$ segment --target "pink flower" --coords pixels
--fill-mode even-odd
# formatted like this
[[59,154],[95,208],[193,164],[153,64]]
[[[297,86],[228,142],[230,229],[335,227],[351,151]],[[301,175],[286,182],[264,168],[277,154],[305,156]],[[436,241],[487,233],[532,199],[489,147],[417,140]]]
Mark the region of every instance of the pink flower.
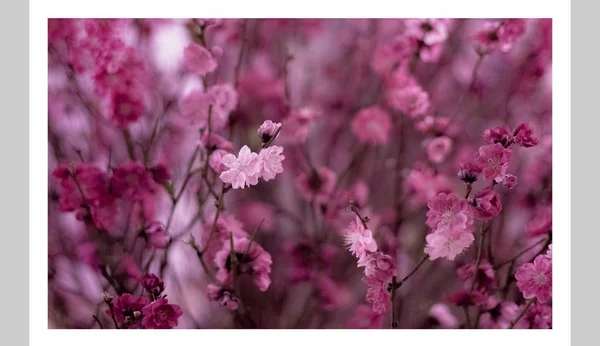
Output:
[[480,172],[481,174],[482,168],[478,164],[473,161],[467,161],[460,164],[460,169],[457,175],[462,181],[468,184],[471,184],[478,180],[477,179]]
[[359,263],[359,266],[365,266],[365,276],[375,278],[385,283],[390,283],[392,279],[396,274],[396,268],[395,263],[392,257],[383,253],[379,251],[377,252],[367,254],[363,263]]
[[266,120],[261,125],[257,131],[258,136],[260,137],[263,144],[270,142],[272,140],[274,136],[278,135],[279,132],[281,128],[281,123],[275,123],[270,120]]
[[379,106],[373,106],[360,110],[354,118],[351,124],[353,134],[363,143],[378,144],[384,144],[388,142],[389,134],[392,124],[391,123],[390,115]]
[[444,42],[448,38],[449,19],[405,19],[406,29],[406,35],[414,37],[428,45],[432,45]]
[[130,124],[135,122],[145,113],[145,106],[142,98],[138,95],[133,95],[132,93],[122,92],[115,92],[110,99],[109,115],[116,123],[121,128],[125,128]]
[[113,175],[111,179],[111,191],[117,196],[123,198],[129,198],[135,200],[142,200],[148,193],[153,193],[156,188],[157,187],[151,172],[147,171],[145,167],[140,162],[129,162],[113,169]]
[[426,238],[427,245],[425,246],[424,253],[429,254],[431,261],[441,257],[453,260],[474,242],[474,237],[472,233],[468,231],[451,229],[445,229],[443,230],[439,230],[427,235]]
[[386,313],[389,309],[391,305],[390,293],[387,289],[388,283],[383,282],[374,277],[367,276],[362,279],[363,282],[367,284],[366,301],[372,304],[372,308],[375,313],[382,314]]
[[[497,302],[481,315],[480,324],[480,328],[491,329],[507,329],[512,321],[519,315],[519,307],[514,302],[508,301],[504,301],[499,303]],[[514,328],[522,328],[524,320],[521,320]]]
[[179,306],[174,304],[169,304],[167,299],[161,298],[144,307],[142,311],[144,315],[142,323],[146,329],[172,329],[178,325],[178,320],[183,314],[183,312]]
[[217,302],[222,306],[230,310],[237,310],[239,304],[239,300],[232,291],[212,284],[208,284],[207,291],[208,298],[212,301]]
[[106,314],[112,317],[113,313],[116,321],[122,328],[129,329],[129,328],[136,329],[142,327],[142,320],[144,313],[143,309],[149,304],[149,300],[144,297],[136,297],[128,293],[125,293],[120,296],[114,298],[112,304],[112,311],[110,308],[106,310]]
[[346,328],[353,329],[379,329],[383,328],[384,315],[376,312],[370,307],[366,305],[360,305],[356,310],[352,318],[347,322]]
[[387,94],[387,98],[388,102],[392,108],[399,111],[412,118],[415,118],[425,114],[430,105],[429,96],[420,86],[415,85],[400,89],[390,89]]
[[217,66],[217,62],[213,57],[211,52],[207,49],[201,45],[196,43],[190,43],[184,50],[184,64],[188,70],[195,72],[202,76],[214,71]]
[[441,328],[448,329],[453,329],[458,327],[459,323],[456,317],[452,313],[447,305],[440,303],[436,303],[430,308],[428,316],[433,319],[438,323]]
[[513,46],[517,39],[521,37],[525,33],[526,29],[527,19],[515,18],[511,19],[504,19],[503,24],[498,31],[498,35],[501,42],[503,42],[503,50],[505,51],[509,49]]
[[[249,236],[243,229],[243,224],[232,215],[222,212],[219,215],[213,231],[213,221],[215,218],[216,213],[214,212],[208,215],[207,222],[202,227],[201,239],[200,240],[201,247],[206,253],[206,257],[208,261],[214,261],[215,255],[221,248],[222,243],[226,241],[229,242],[229,234],[231,233],[235,237],[245,237]],[[208,241],[210,238],[210,244]]]
[[530,126],[526,123],[521,123],[514,131],[515,143],[523,147],[531,147],[536,146],[539,142],[538,138],[533,135],[533,131]]
[[158,222],[154,221],[147,226],[145,230],[145,235],[148,246],[158,249],[165,249],[169,242],[169,235],[164,226],[164,225]]
[[441,193],[427,203],[429,210],[426,215],[427,219],[426,223],[433,231],[440,230],[459,230],[472,232],[473,219],[466,200],[459,198],[454,194]]
[[[478,272],[475,278],[475,284],[473,287],[476,289],[484,291],[489,289],[493,290],[497,288],[497,283],[494,270],[491,264],[484,260],[480,263]],[[457,270],[457,275],[460,279],[464,281],[464,288],[469,289],[471,288],[473,280],[473,274],[475,270],[475,264],[470,263],[462,266]]]
[[360,263],[366,260],[367,252],[373,252],[377,251],[377,244],[373,238],[372,232],[364,227],[359,217],[357,216],[355,221],[350,223],[344,236],[344,243],[352,254],[358,258]]
[[522,293],[525,299],[537,298],[539,302],[544,303],[548,301],[552,294],[552,260],[543,255],[539,255],[534,259],[533,263],[525,263],[518,268],[515,273],[515,277],[517,280],[517,286]]
[[160,297],[160,296],[164,290],[164,284],[163,280],[158,277],[154,274],[150,274],[144,276],[141,280],[141,285],[146,292],[150,294],[156,298]]
[[279,146],[272,146],[263,149],[259,152],[260,170],[260,174],[265,181],[268,181],[275,178],[276,175],[283,172],[283,167],[281,162],[286,158],[283,154],[282,156],[283,148]]
[[517,182],[517,177],[511,174],[506,174],[503,179],[502,182],[502,186],[509,190],[514,188],[516,186]]
[[258,184],[258,179],[261,175],[261,163],[258,154],[251,152],[248,146],[244,145],[241,149],[237,157],[232,154],[228,154],[222,157],[222,162],[228,169],[220,174],[220,179],[225,183],[231,184],[234,189],[240,188],[244,189],[245,187]]
[[229,113],[237,106],[237,94],[230,85],[215,85],[206,92],[199,90],[195,90],[191,92],[182,99],[179,106],[182,117],[192,126],[204,128],[208,126],[209,114],[210,116],[211,129],[215,131],[223,129],[226,125],[229,119]]
[[552,226],[552,205],[543,205],[537,207],[533,218],[526,226],[527,233],[529,237],[535,237],[547,234],[551,232]]
[[[266,291],[272,282],[270,277],[272,260],[271,255],[267,252],[256,242],[245,237],[233,237],[234,248],[233,250],[237,264],[236,269],[238,275],[246,273],[252,276],[255,284],[260,291]],[[225,284],[233,284],[233,278],[231,256],[231,246],[229,240],[225,240],[221,249],[215,256],[214,262],[218,267],[218,271],[216,277],[219,281]]]
[[481,146],[475,157],[475,161],[481,168],[485,180],[494,180],[499,183],[505,176],[512,154],[511,150],[504,148],[501,144],[498,143],[492,144]]
[[303,173],[296,178],[296,186],[301,196],[307,200],[314,200],[319,203],[323,203],[327,202],[335,187],[336,181],[336,173],[327,167],[320,167],[315,170],[313,170],[309,173]]
[[502,210],[502,206],[500,196],[494,191],[492,187],[488,187],[476,194],[470,201],[471,208],[478,219],[488,220],[499,214],[498,213]]
[[486,129],[484,132],[484,144],[493,144],[500,143],[502,146],[507,147],[509,143],[512,138],[512,134],[508,126],[502,126],[504,127],[499,127],[491,129]]
[[436,137],[429,142],[427,146],[427,154],[430,161],[434,163],[438,164],[442,163],[450,151],[452,147],[452,141],[449,137],[443,136],[439,136],[441,137]]

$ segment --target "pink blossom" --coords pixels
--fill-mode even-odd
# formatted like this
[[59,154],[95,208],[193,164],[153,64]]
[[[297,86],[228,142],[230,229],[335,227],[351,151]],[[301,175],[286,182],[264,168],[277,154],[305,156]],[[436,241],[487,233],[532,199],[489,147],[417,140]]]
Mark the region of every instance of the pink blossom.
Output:
[[426,152],[430,161],[434,163],[438,164],[442,163],[450,151],[452,147],[452,141],[449,137],[443,136],[433,138],[428,144]]
[[[232,85],[228,83],[223,83],[211,86],[206,93],[212,98],[211,103],[213,106],[213,111],[220,115],[222,113],[227,114],[232,111],[237,107],[238,101],[238,93]],[[222,118],[227,118],[227,115],[223,115]]]
[[386,313],[390,309],[391,303],[390,297],[390,293],[387,289],[388,283],[383,282],[374,277],[367,276],[362,279],[363,282],[367,284],[366,301],[373,304],[372,308],[375,313],[382,314]]
[[145,306],[142,310],[144,315],[142,323],[146,329],[171,329],[178,326],[178,320],[183,314],[182,308],[175,304],[169,304],[167,299],[161,298]]
[[430,107],[429,95],[419,86],[410,86],[402,89],[390,89],[387,94],[387,98],[388,102],[392,108],[399,111],[412,118],[424,115]]
[[443,42],[447,39],[450,19],[405,19],[406,29],[406,35],[412,36],[422,41],[428,45],[432,45]]
[[143,199],[148,193],[153,193],[157,187],[154,181],[152,173],[145,169],[145,168],[140,162],[129,162],[113,169],[113,175],[111,179],[111,191],[117,196],[123,198],[130,198],[136,200]]
[[352,318],[347,322],[346,328],[353,329],[378,329],[383,328],[384,315],[376,312],[370,307],[365,304],[358,306]]
[[513,46],[517,39],[524,35],[526,29],[527,19],[517,18],[512,18],[510,19],[504,19],[503,24],[498,31],[499,39],[503,42],[504,48],[503,50],[506,50]]
[[182,117],[192,126],[204,128],[208,126],[209,116],[210,114],[210,121],[211,129],[215,131],[223,129],[229,120],[229,112],[234,109],[237,102],[237,96],[234,91],[228,91],[227,87],[219,86],[214,86],[206,92],[199,90],[195,90],[191,92],[182,99],[179,106]]
[[[252,276],[254,283],[260,291],[266,291],[269,287],[271,283],[271,263],[272,265],[271,255],[267,252],[256,242],[245,237],[233,237],[234,248],[233,251],[237,263],[236,267],[237,275],[246,273]],[[219,281],[225,284],[233,284],[233,278],[231,256],[231,246],[229,240],[225,240],[220,251],[215,256],[215,264],[219,267],[216,276]]]
[[437,173],[430,169],[413,169],[408,174],[404,181],[404,187],[406,192],[410,194],[414,203],[420,205],[426,205],[426,203],[440,193],[444,192],[448,193],[452,192],[453,188],[452,184],[447,176]]
[[536,302],[532,306],[526,313],[522,319],[529,324],[529,328],[542,329],[552,329],[552,309],[550,306]]
[[525,19],[507,19],[502,21],[489,21],[484,24],[484,28],[476,35],[476,39],[480,46],[480,51],[484,53],[493,50],[499,50],[503,52],[510,50],[518,38],[524,34],[526,21]]
[[352,121],[351,126],[353,134],[363,143],[378,144],[383,144],[387,143],[392,124],[390,116],[388,113],[378,106],[374,106],[366,108],[359,111]]
[[530,126],[526,123],[521,123],[514,131],[515,143],[523,147],[531,147],[536,146],[539,142],[538,138],[534,136],[533,131]]
[[427,235],[426,240],[427,243],[425,247],[424,252],[429,255],[431,260],[434,260],[441,257],[453,260],[474,242],[474,237],[472,233],[468,231],[452,229],[442,229],[444,230],[439,230]]
[[281,128],[281,123],[275,123],[270,120],[266,120],[261,125],[257,131],[258,136],[261,138],[262,143],[266,143],[270,142],[273,138],[273,137],[277,135]]
[[517,177],[511,174],[506,174],[503,179],[501,185],[502,183],[502,186],[509,190],[512,189],[516,186],[517,182]]
[[537,207],[533,218],[526,226],[527,233],[529,237],[535,237],[547,234],[551,232],[552,226],[552,205],[543,205]]
[[355,221],[351,222],[346,231],[344,238],[344,243],[348,248],[352,254],[358,258],[360,263],[366,260],[367,252],[373,252],[377,251],[377,244],[373,238],[372,232],[364,227],[359,217],[357,215]]
[[378,252],[368,253],[365,257],[364,263],[359,263],[359,267],[364,265],[365,269],[365,276],[369,277],[373,277],[385,283],[390,283],[392,279],[396,274],[396,268],[395,263],[392,257],[383,253],[379,251]]
[[145,113],[145,106],[142,98],[138,95],[132,95],[132,93],[120,92],[115,92],[110,99],[110,106],[109,115],[116,123],[121,128],[125,128],[130,124],[135,122]]
[[501,144],[498,143],[492,144],[481,146],[475,157],[476,162],[481,168],[485,180],[494,180],[499,183],[505,176],[512,154],[511,150],[504,148]]
[[232,291],[212,284],[208,284],[207,291],[208,298],[212,301],[217,302],[222,306],[230,310],[237,310],[239,304],[239,300]]
[[163,163],[158,163],[158,164],[150,168],[150,173],[151,171],[154,181],[158,184],[164,184],[170,180],[172,179],[172,175],[169,167],[168,167]]
[[433,231],[440,230],[460,230],[470,232],[472,232],[473,219],[466,200],[459,198],[454,194],[441,193],[427,203],[429,210],[426,215],[427,219],[426,223]]
[[552,294],[552,260],[543,255],[539,255],[534,259],[533,263],[526,263],[517,268],[515,273],[515,277],[517,280],[517,286],[522,293],[525,299],[537,298],[539,302],[544,303],[548,301]]
[[307,200],[314,200],[319,203],[327,202],[336,184],[336,173],[327,167],[320,167],[308,173],[303,173],[296,178],[296,186],[301,196]]
[[210,51],[201,45],[196,43],[190,43],[184,50],[184,63],[187,69],[196,73],[202,76],[214,71],[217,67],[217,63]]
[[502,209],[502,205],[500,197],[493,189],[492,187],[489,187],[479,192],[470,200],[470,204],[475,216],[480,219],[487,220],[492,218],[497,215]]
[[146,292],[157,298],[161,295],[164,290],[164,283],[162,279],[158,277],[154,274],[150,274],[143,276],[140,283]]
[[[218,218],[214,226],[214,233],[213,230],[213,221],[215,220],[216,212],[214,212],[208,215],[206,223],[202,225],[200,244],[202,249],[207,253],[205,255],[208,261],[213,261],[217,252],[221,249],[222,242],[229,241],[229,234],[231,233],[235,237],[245,237],[250,236],[244,231],[242,222],[241,222],[232,215],[225,212],[219,213]],[[208,242],[210,238],[210,243]]]
[[447,301],[452,304],[463,307],[475,306],[479,306],[485,303],[488,297],[485,293],[477,290],[471,292],[468,288],[457,292],[446,297]]
[[491,128],[484,130],[484,144],[493,144],[500,143],[502,146],[507,147],[512,139],[512,134],[510,129],[507,125],[502,127]]
[[[503,301],[501,302],[497,302],[486,311],[481,314],[479,327],[487,329],[507,329],[512,321],[519,315],[519,307],[514,302],[508,301]],[[520,321],[514,328],[519,329],[524,326],[524,321]]]
[[276,175],[283,172],[282,161],[286,158],[282,154],[283,148],[279,146],[272,146],[263,149],[259,152],[260,174],[265,181],[268,181],[275,178]]
[[228,154],[222,157],[222,162],[228,169],[220,174],[220,179],[225,183],[231,184],[234,189],[240,188],[244,189],[245,187],[258,184],[258,179],[261,175],[261,163],[258,154],[251,152],[248,146],[246,145],[241,148],[237,157],[232,154]]
[[158,222],[154,221],[147,226],[145,230],[145,235],[148,246],[153,248],[160,249],[165,249],[169,242],[169,235],[164,226],[164,225]]
[[148,299],[144,297],[136,297],[128,293],[123,294],[114,298],[112,302],[112,309],[107,309],[106,314],[111,317],[114,315],[115,320],[122,328],[133,329],[141,328],[144,315],[144,311],[143,310],[149,303]]
[[477,163],[472,160],[460,163],[460,169],[457,175],[462,181],[468,184],[471,184],[478,180],[477,179],[480,172],[481,174],[482,169]]

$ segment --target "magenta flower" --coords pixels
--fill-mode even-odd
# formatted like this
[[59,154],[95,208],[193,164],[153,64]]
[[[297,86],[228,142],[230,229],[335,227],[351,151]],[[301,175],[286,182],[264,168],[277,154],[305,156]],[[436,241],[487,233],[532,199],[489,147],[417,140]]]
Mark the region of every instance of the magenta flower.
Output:
[[392,108],[399,111],[412,118],[424,115],[430,107],[429,95],[419,86],[410,86],[402,89],[390,89],[387,94],[387,98],[388,102]]
[[276,211],[273,205],[257,201],[251,201],[241,205],[237,215],[247,230],[255,230],[260,224],[260,232],[270,232],[276,229]]
[[151,168],[150,167],[150,172],[151,172],[154,180],[157,184],[161,184],[161,185],[167,182],[172,179],[172,175],[170,169],[166,165],[162,163],[158,163],[158,164]]
[[141,328],[145,312],[144,309],[149,303],[148,299],[144,297],[136,297],[128,293],[125,293],[120,296],[114,298],[112,304],[112,311],[110,308],[106,310],[106,314],[112,317],[113,313],[116,321],[122,328],[130,328],[134,329]]
[[125,128],[130,124],[135,122],[145,113],[145,106],[143,100],[140,96],[135,96],[131,93],[121,92],[115,92],[110,99],[110,116],[120,128]]
[[351,124],[353,134],[358,138],[360,142],[371,144],[383,144],[387,143],[392,124],[390,115],[379,106],[373,106],[371,107],[361,109],[354,118]]
[[141,281],[141,285],[147,293],[151,294],[154,298],[160,297],[160,296],[164,290],[164,283],[162,279],[158,277],[154,274],[149,274],[142,277]]
[[369,229],[365,229],[359,217],[357,216],[355,221],[351,222],[346,231],[344,238],[344,243],[352,254],[358,258],[360,264],[366,260],[367,252],[373,252],[377,251],[377,244],[373,238],[372,233]]
[[506,174],[503,179],[501,185],[502,183],[502,186],[509,190],[512,189],[516,186],[517,182],[517,177],[511,174]]
[[472,210],[477,218],[485,220],[488,220],[499,214],[498,213],[502,210],[502,205],[500,197],[493,189],[492,187],[488,187],[475,195],[470,201],[470,205]]
[[382,314],[386,313],[390,309],[391,303],[390,297],[390,293],[387,289],[388,283],[381,281],[374,277],[367,276],[362,279],[363,282],[367,284],[366,301],[372,304],[372,309],[375,313]]
[[442,229],[444,230],[439,230],[427,235],[426,240],[427,243],[425,247],[424,252],[429,255],[431,260],[434,260],[441,257],[453,260],[473,243],[474,237],[472,233],[468,231],[458,229]]
[[443,136],[433,138],[428,144],[426,150],[429,160],[432,162],[438,164],[442,163],[451,150],[452,148],[452,141],[449,137]]
[[161,298],[144,307],[142,311],[144,315],[142,322],[143,326],[147,329],[172,329],[178,325],[178,320],[183,314],[182,309],[177,305],[173,304],[169,304],[167,299]]
[[476,35],[476,39],[480,46],[480,51],[485,52],[493,50],[499,50],[503,52],[510,50],[518,38],[519,38],[524,34],[526,21],[525,19],[506,19],[502,21],[489,21],[485,23],[483,30]]
[[[254,283],[260,291],[266,291],[272,282],[270,277],[272,260],[271,255],[267,252],[256,242],[245,237],[233,237],[234,248],[234,252],[237,264],[237,275],[246,273],[253,277]],[[230,240],[225,240],[220,251],[215,256],[214,261],[218,268],[216,276],[219,281],[228,285],[233,283],[233,277]]]
[[427,219],[426,223],[433,231],[440,230],[459,230],[472,232],[473,219],[466,200],[459,198],[454,194],[441,193],[427,203],[429,210],[426,215]]
[[217,67],[217,63],[212,54],[209,50],[202,46],[196,43],[190,43],[184,50],[184,64],[188,70],[195,72],[202,76],[214,71]]
[[486,129],[484,132],[484,144],[493,144],[500,143],[502,146],[507,147],[512,139],[512,134],[510,129],[507,125],[502,127],[498,127],[491,129]]
[[135,200],[140,200],[145,198],[149,194],[153,193],[156,188],[156,184],[154,180],[152,172],[148,171],[140,162],[129,162],[113,169],[113,175],[111,179],[111,191],[117,196],[123,198],[129,198]]
[[445,175],[437,173],[430,169],[425,169],[421,170],[417,169],[412,169],[408,174],[404,181],[404,187],[406,192],[411,196],[412,202],[418,205],[426,205],[427,202],[442,192],[451,193],[453,190],[452,184],[449,178]]
[[208,284],[207,291],[207,295],[209,300],[216,302],[218,302],[220,306],[224,307],[230,310],[237,310],[239,304],[239,300],[232,291],[212,284]]
[[485,180],[494,180],[499,183],[505,176],[512,154],[511,150],[504,148],[501,144],[498,143],[492,144],[481,146],[475,157],[475,161],[481,168]]
[[386,283],[391,283],[392,279],[396,274],[396,268],[395,263],[392,257],[383,253],[379,251],[377,252],[367,254],[363,263],[359,263],[360,267],[364,265],[365,269],[365,276],[370,277],[376,278],[376,279]]
[[533,135],[533,131],[530,126],[526,123],[521,123],[514,131],[515,143],[523,147],[531,147],[536,146],[539,142],[538,138]]
[[281,123],[275,123],[270,120],[266,120],[261,125],[257,131],[258,136],[261,138],[262,143],[266,143],[270,142],[273,138],[273,137],[277,135],[281,128]]
[[544,303],[548,301],[552,294],[552,260],[543,255],[539,255],[534,259],[533,263],[526,263],[517,268],[515,273],[515,277],[517,280],[517,286],[522,293],[525,299],[537,298],[539,302]]
[[[528,328],[541,329],[552,329],[552,309],[550,306],[536,302],[527,312],[523,318],[523,321],[529,325]],[[525,307],[521,307],[522,310]]]
[[245,187],[258,184],[258,179],[261,175],[261,163],[258,154],[251,152],[248,146],[245,145],[241,148],[237,157],[232,154],[228,154],[222,157],[222,162],[228,169],[220,174],[220,179],[225,183],[231,184],[234,189],[244,189]]
[[472,161],[467,161],[459,165],[460,169],[457,175],[462,181],[468,184],[471,184],[478,180],[477,179],[480,172],[481,174],[482,169],[476,162]]
[[315,170],[313,170],[309,173],[303,173],[296,178],[296,186],[301,196],[307,200],[314,200],[319,203],[323,203],[327,202],[335,187],[336,181],[336,173],[327,167],[320,167]]
[[263,149],[259,152],[260,174],[265,181],[268,181],[275,178],[276,175],[283,172],[282,161],[286,158],[282,154],[283,148],[279,146],[272,146]]

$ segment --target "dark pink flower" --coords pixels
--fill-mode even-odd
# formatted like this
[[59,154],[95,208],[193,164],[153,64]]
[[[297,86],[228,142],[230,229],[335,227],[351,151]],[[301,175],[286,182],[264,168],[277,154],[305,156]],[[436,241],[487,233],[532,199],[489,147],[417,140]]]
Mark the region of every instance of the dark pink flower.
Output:
[[[271,266],[272,262],[271,255],[267,252],[256,242],[245,237],[233,237],[235,259],[237,263],[237,275],[246,273],[253,277],[254,283],[260,291],[266,291],[271,283]],[[231,246],[229,240],[225,240],[220,251],[215,256],[215,264],[219,267],[216,276],[219,281],[225,284],[229,284],[233,283],[233,265],[231,257]]]
[[539,255],[534,259],[533,263],[526,263],[517,268],[515,273],[515,277],[517,280],[517,286],[522,293],[525,299],[537,298],[539,302],[544,303],[548,301],[552,294],[552,260],[543,255]]
[[111,191],[117,196],[121,198],[130,198],[134,200],[142,200],[147,194],[155,192],[156,186],[152,172],[149,172],[140,162],[129,162],[113,169],[113,175],[111,179]]
[[303,173],[296,178],[296,186],[301,196],[307,200],[314,200],[319,203],[326,203],[334,189],[336,182],[336,173],[327,167],[320,167],[315,170],[312,170],[308,173]]
[[433,138],[428,144],[426,150],[429,160],[432,162],[438,164],[442,163],[452,148],[452,141],[449,137],[443,136]]
[[151,168],[150,167],[150,172],[151,172],[154,180],[157,184],[161,184],[161,185],[167,182],[172,179],[172,175],[170,169],[163,163],[159,163]]
[[161,298],[145,306],[142,311],[144,316],[142,322],[143,326],[147,329],[171,329],[178,326],[178,320],[183,314],[182,309],[177,305],[173,304],[169,304],[167,299]]
[[528,236],[532,237],[536,237],[542,235],[550,233],[552,228],[552,205],[543,205],[537,207],[533,219],[527,224],[526,228]]
[[147,293],[151,294],[153,297],[157,298],[161,295],[164,290],[164,283],[162,279],[158,277],[154,274],[149,274],[142,277],[141,281],[141,285]]
[[275,123],[270,120],[266,120],[261,125],[257,131],[258,136],[261,138],[262,143],[266,143],[270,142],[273,138],[273,137],[277,135],[281,128],[281,123]]
[[478,219],[488,220],[499,214],[498,213],[502,210],[502,205],[500,197],[493,189],[492,187],[488,187],[476,194],[470,201],[471,208]]
[[459,165],[460,169],[458,173],[458,177],[464,182],[468,184],[471,184],[478,180],[477,179],[480,172],[481,174],[482,168],[478,164],[473,161],[467,161]]
[[533,131],[530,126],[526,123],[521,123],[514,131],[515,143],[523,147],[531,147],[536,146],[539,142],[538,138],[534,136]]
[[480,147],[478,152],[475,157],[475,161],[481,168],[485,180],[494,180],[499,183],[505,176],[512,154],[511,150],[504,148],[501,144],[497,143],[495,144],[489,144]]
[[530,328],[539,329],[552,329],[552,309],[550,306],[536,302],[526,313],[522,319],[528,323]]
[[144,297],[136,297],[128,293],[123,294],[114,298],[112,302],[112,311],[110,308],[106,310],[106,314],[112,317],[113,313],[116,321],[122,328],[141,328],[145,312],[144,309],[149,303],[148,299]]
[[208,284],[207,291],[208,298],[212,301],[217,302],[222,306],[230,310],[237,310],[239,303],[239,299],[235,296],[233,291],[217,286],[213,284]]
[[351,124],[353,134],[363,143],[376,144],[383,144],[387,143],[392,125],[390,115],[379,106],[374,106],[361,109],[354,118]]
[[392,257],[383,253],[379,251],[377,252],[369,253],[365,256],[365,260],[359,265],[365,267],[365,276],[375,278],[385,283],[390,283],[392,279],[396,274],[396,268],[395,263]]
[[460,230],[472,232],[473,219],[466,200],[458,197],[454,194],[441,193],[427,203],[429,210],[426,215],[427,219],[426,223],[433,231],[440,230]]
[[487,129],[484,132],[484,144],[493,144],[500,143],[502,146],[507,147],[512,139],[512,134],[510,129],[508,126],[499,127]]
[[143,100],[140,96],[127,92],[115,92],[110,99],[111,103],[110,104],[109,114],[119,127],[124,128],[130,124],[135,122],[145,113],[145,106]]
[[201,45],[196,43],[190,43],[184,50],[184,63],[187,69],[196,73],[202,76],[214,71],[217,67],[217,63],[210,51]]
[[509,190],[512,189],[516,186],[517,182],[517,177],[511,174],[506,174],[503,179],[501,185],[502,183],[502,186]]

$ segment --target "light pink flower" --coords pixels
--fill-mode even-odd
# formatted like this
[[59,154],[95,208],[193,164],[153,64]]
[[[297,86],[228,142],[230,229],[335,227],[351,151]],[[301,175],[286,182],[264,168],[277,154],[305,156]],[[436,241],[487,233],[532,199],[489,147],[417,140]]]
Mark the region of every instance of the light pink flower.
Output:
[[184,63],[186,68],[202,76],[215,70],[217,66],[217,63],[210,51],[201,45],[196,43],[190,43],[184,50]]
[[473,219],[467,203],[465,199],[459,198],[454,194],[441,193],[427,203],[429,210],[426,215],[427,219],[426,223],[433,231],[440,230],[459,230],[472,232]]
[[238,102],[238,93],[232,85],[227,83],[217,84],[212,86],[208,89],[207,93],[212,99],[213,111],[218,114],[223,113],[228,114],[221,116],[227,118],[229,113],[234,110],[237,106]]
[[282,161],[286,158],[282,154],[283,148],[279,146],[270,146],[270,147],[262,149],[259,154],[260,168],[261,169],[260,174],[265,181],[268,181],[275,178],[276,175],[283,172]]
[[390,89],[387,94],[387,98],[388,102],[392,108],[399,111],[412,118],[415,118],[425,114],[429,108],[430,105],[429,96],[420,86],[416,85],[398,89]]
[[481,168],[485,180],[494,180],[498,183],[502,181],[506,173],[512,154],[511,150],[503,147],[499,142],[495,144],[492,144],[481,146],[475,157],[475,161]]
[[517,286],[522,293],[525,299],[537,298],[539,302],[544,303],[548,301],[552,294],[552,260],[543,255],[539,255],[534,259],[533,263],[525,263],[518,268],[515,273],[515,277],[517,280]]
[[344,243],[352,254],[358,258],[360,263],[366,259],[367,252],[373,252],[377,251],[377,244],[373,238],[372,232],[364,227],[359,217],[357,216],[355,221],[351,222],[346,231],[344,238]]
[[453,260],[473,243],[474,237],[472,233],[468,231],[460,230],[446,229],[444,230],[439,230],[427,235],[426,238],[427,243],[424,250],[425,253],[430,255],[430,259],[434,260],[441,257]]
[[336,173],[327,167],[320,167],[308,173],[303,173],[296,178],[296,186],[301,196],[307,200],[315,200],[316,202],[323,203],[327,202],[336,184]]
[[223,182],[231,184],[234,189],[241,188],[243,189],[247,186],[256,185],[261,174],[261,162],[257,154],[252,152],[246,145],[241,148],[237,157],[232,154],[228,154],[222,157],[222,162],[228,169],[220,174],[220,178]]
[[452,139],[446,136],[440,136],[433,139],[428,143],[426,152],[430,161],[434,163],[438,164],[442,163],[450,151],[452,147]]
[[374,106],[366,108],[359,111],[352,121],[351,126],[353,134],[363,143],[378,144],[384,144],[388,141],[390,130],[392,125],[390,115],[379,106]]

